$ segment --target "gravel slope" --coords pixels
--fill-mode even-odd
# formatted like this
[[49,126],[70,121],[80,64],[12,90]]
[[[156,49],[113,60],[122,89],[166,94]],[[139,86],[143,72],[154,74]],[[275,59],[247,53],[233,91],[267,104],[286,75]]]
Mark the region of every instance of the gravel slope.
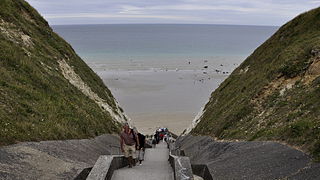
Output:
[[118,154],[119,138],[115,135],[103,135],[92,139],[57,141],[27,142],[0,148],[0,179],[26,179],[30,180],[35,179],[74,179],[84,168],[92,167],[100,155]]
[[209,137],[203,136],[189,136],[179,137],[176,145],[185,151],[186,156],[189,156],[192,164],[207,164],[211,174],[214,179],[275,179],[320,179],[320,163],[313,163],[309,156],[302,152],[287,146],[274,142],[218,142],[213,140]]

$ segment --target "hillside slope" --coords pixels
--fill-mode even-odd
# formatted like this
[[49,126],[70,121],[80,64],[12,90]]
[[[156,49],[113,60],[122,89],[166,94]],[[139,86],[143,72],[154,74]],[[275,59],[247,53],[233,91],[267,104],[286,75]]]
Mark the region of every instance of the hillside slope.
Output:
[[21,141],[81,138],[93,137],[105,133],[117,132],[119,129],[119,122],[127,121],[125,116],[110,92],[99,77],[80,59],[69,44],[52,31],[47,22],[27,3],[23,0],[1,0],[0,7],[0,128],[0,145],[15,143]]
[[311,153],[319,160],[320,154],[320,37],[320,8],[318,8],[300,15],[280,28],[275,34],[258,48],[213,92],[210,99],[199,118],[194,120],[195,128],[190,132],[195,135],[209,135],[218,139],[231,140],[276,140],[298,146],[304,150]]

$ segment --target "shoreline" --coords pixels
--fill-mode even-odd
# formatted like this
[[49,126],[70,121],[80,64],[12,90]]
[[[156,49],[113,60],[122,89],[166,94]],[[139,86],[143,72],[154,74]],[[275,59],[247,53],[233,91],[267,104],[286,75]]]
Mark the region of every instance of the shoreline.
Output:
[[155,68],[143,69],[105,69],[101,68],[93,70],[100,76],[131,120],[133,124],[141,132],[147,134],[153,134],[156,129],[160,127],[166,127],[176,134],[180,134],[189,127],[195,117],[210,97],[210,95],[230,73],[237,65],[229,65],[220,64],[215,66],[222,70],[218,71],[212,65],[205,68],[200,68],[193,66],[188,69],[171,67],[171,69],[159,69]]

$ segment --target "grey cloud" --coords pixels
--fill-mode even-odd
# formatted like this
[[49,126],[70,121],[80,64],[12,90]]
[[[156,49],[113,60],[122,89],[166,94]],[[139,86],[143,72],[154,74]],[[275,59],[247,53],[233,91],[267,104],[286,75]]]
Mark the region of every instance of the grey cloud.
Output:
[[302,12],[316,7],[320,5],[320,0],[230,0],[142,0],[54,0],[26,0],[30,3],[48,20],[50,24],[74,24],[103,23],[198,23],[221,24],[243,24],[266,25],[280,25]]

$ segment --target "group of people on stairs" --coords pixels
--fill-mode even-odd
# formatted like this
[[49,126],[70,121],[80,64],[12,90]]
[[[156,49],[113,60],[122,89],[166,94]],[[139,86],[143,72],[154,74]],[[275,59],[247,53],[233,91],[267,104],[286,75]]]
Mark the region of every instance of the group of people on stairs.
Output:
[[120,144],[121,150],[124,154],[127,159],[128,157],[129,168],[131,168],[136,165],[137,161],[139,161],[139,165],[141,165],[142,161],[144,160],[145,144],[145,140],[146,140],[144,135],[138,132],[136,128],[130,128],[128,124],[127,123],[123,125],[123,130],[120,135]]

